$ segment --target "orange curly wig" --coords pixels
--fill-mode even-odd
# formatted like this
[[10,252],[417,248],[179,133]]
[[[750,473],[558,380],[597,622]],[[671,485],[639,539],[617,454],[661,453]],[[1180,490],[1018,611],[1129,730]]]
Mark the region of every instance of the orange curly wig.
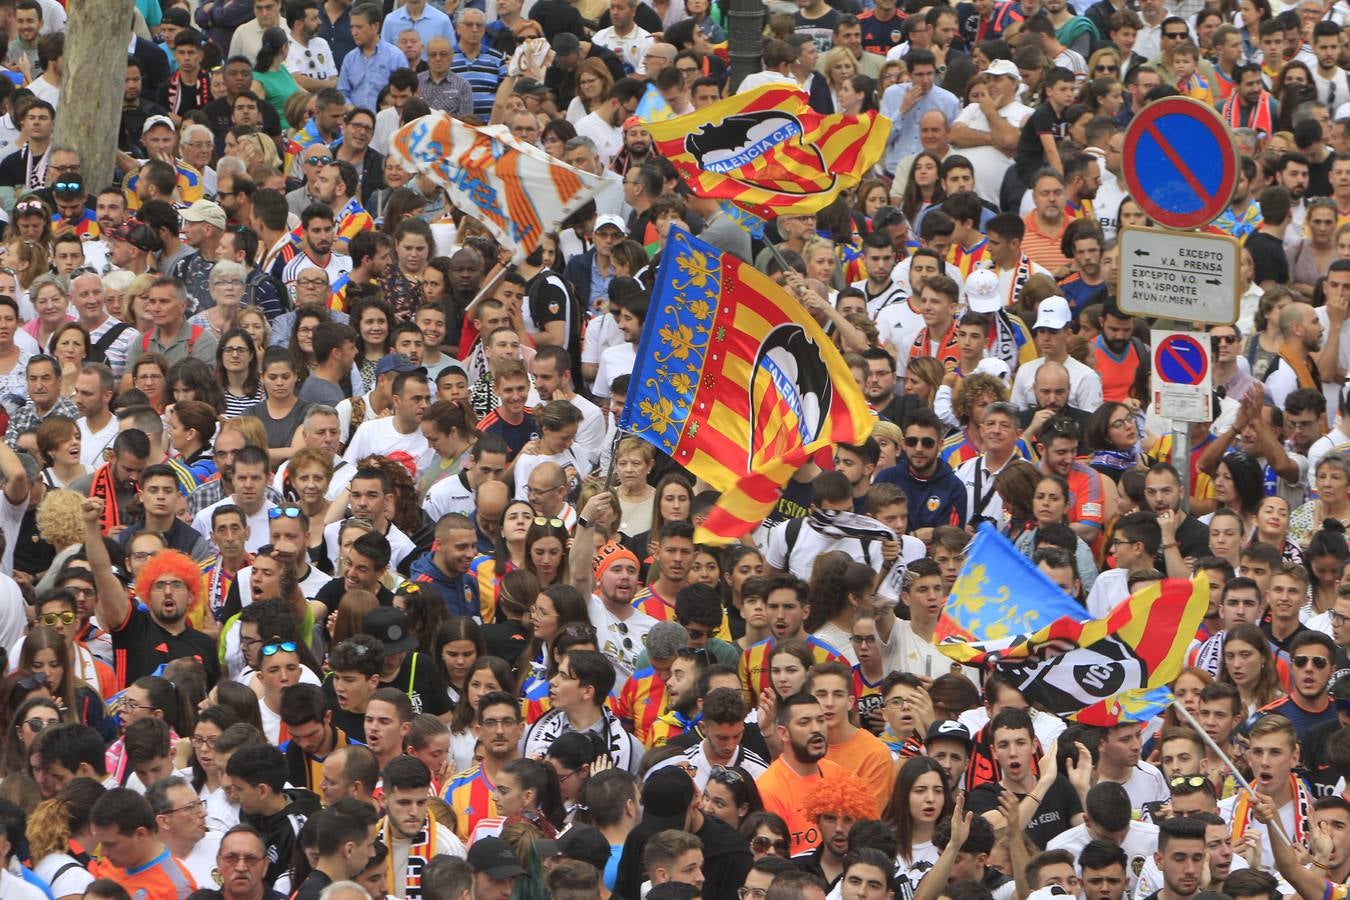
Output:
[[187,555],[179,551],[167,549],[158,552],[147,562],[138,575],[134,586],[137,597],[144,601],[148,600],[153,584],[164,576],[176,576],[187,584],[191,598],[188,604],[188,621],[195,627],[200,625],[204,601],[203,573],[200,567]]
[[821,814],[838,814],[855,820],[871,820],[877,818],[876,796],[861,779],[851,774],[820,780],[809,792],[803,802],[803,813],[811,820],[816,820]]

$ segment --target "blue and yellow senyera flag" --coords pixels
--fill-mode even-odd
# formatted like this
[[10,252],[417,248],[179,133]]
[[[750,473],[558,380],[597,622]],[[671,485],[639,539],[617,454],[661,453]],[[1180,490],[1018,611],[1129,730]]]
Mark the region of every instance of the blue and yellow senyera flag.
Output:
[[1083,724],[1107,727],[1130,723],[1145,723],[1165,712],[1175,699],[1169,686],[1161,686],[1156,688],[1127,690],[1069,715],[1069,719]]
[[964,564],[955,582],[938,629],[939,638],[954,635],[974,641],[996,640],[1034,632],[1062,617],[1084,622],[1090,617],[1083,605],[1067,595],[991,525],[983,522],[967,549]]
[[673,226],[664,248],[619,428],[649,442],[723,494],[696,538],[699,542],[730,543],[757,526],[775,503],[784,484],[815,452],[840,443],[861,444],[876,421],[836,347],[799,301],[757,269]]

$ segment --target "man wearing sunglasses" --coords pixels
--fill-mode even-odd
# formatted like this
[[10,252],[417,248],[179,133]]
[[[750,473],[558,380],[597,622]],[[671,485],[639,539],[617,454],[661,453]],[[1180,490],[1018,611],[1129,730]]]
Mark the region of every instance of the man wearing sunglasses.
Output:
[[895,484],[905,492],[908,502],[910,534],[921,540],[931,540],[933,528],[949,525],[963,527],[965,523],[966,497],[965,486],[948,464],[940,458],[944,426],[930,409],[917,409],[910,415],[904,431],[904,451],[896,465],[879,473],[873,482]]
[[[1327,722],[1338,722],[1337,706],[1332,703],[1328,690],[1336,656],[1336,645],[1330,637],[1319,631],[1303,629],[1288,643],[1290,694],[1260,709],[1261,714],[1279,714],[1292,721],[1301,745],[1312,728]],[[1283,576],[1277,574],[1274,580],[1277,584]]]

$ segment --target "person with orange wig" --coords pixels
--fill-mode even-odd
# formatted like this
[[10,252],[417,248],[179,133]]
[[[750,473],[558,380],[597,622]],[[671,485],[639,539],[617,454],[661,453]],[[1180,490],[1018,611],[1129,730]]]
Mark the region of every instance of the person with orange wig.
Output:
[[862,779],[850,774],[824,779],[817,782],[806,795],[802,811],[808,820],[815,822],[820,844],[810,856],[798,861],[801,866],[820,875],[832,886],[841,876],[844,868],[844,859],[849,850],[848,833],[855,822],[876,819],[878,814],[875,794]]
[[214,684],[219,674],[219,661],[214,640],[191,625],[190,615],[202,616],[205,589],[200,568],[186,555],[170,549],[156,554],[140,572],[136,582],[136,594],[146,608],[138,608],[119,579],[102,534],[103,500],[87,499],[82,506],[87,558],[95,577],[96,599],[95,613],[112,638],[116,676],[121,688],[146,675],[155,674],[159,667],[181,657],[197,657],[206,669],[208,684]]

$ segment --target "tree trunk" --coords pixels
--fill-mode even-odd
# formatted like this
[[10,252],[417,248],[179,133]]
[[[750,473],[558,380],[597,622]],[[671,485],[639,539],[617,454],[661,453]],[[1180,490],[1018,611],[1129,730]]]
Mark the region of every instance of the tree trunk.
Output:
[[133,18],[134,0],[67,0],[68,20],[65,45],[61,99],[55,126],[54,143],[73,147],[78,151],[86,184],[91,193],[98,191],[113,179],[127,56]]

